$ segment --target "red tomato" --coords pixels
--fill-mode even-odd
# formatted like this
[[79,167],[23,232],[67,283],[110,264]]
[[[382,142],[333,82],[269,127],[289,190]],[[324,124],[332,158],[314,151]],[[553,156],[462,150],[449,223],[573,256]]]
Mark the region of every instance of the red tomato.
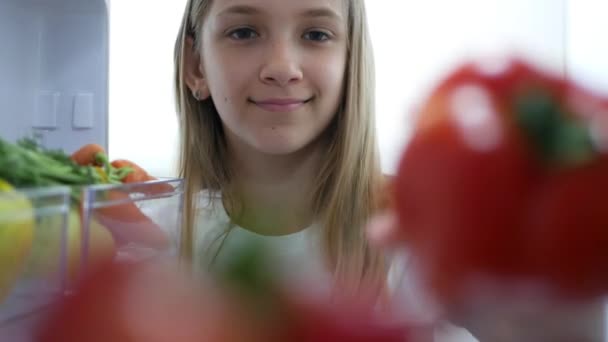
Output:
[[605,295],[608,290],[608,202],[605,197],[608,192],[608,157],[575,169],[563,170],[552,176],[541,186],[530,213],[530,248],[535,248],[537,267],[536,272],[549,283],[558,284],[563,293],[573,297]]
[[343,302],[323,301],[318,298],[311,298],[304,296],[292,294],[282,301],[284,312],[283,319],[279,325],[284,329],[278,341],[317,342],[405,342],[409,341],[424,342],[429,342],[433,340],[433,328],[428,325],[413,325],[402,322],[397,322],[389,315],[382,315],[371,310],[369,306]]
[[244,316],[237,306],[215,288],[200,286],[173,267],[162,263],[144,264],[113,264],[103,268],[85,280],[78,288],[76,294],[62,302],[49,319],[42,325],[37,341],[44,342],[110,341],[123,342],[216,341],[220,342],[241,341],[254,342],[267,340],[250,321],[249,317]]
[[[425,265],[430,286],[443,303],[462,303],[488,283],[504,284],[539,280],[563,295],[571,289],[608,292],[608,282],[594,280],[606,278],[603,268],[608,260],[608,220],[608,206],[599,199],[600,194],[607,193],[608,172],[605,166],[596,165],[600,159],[605,158],[608,125],[597,124],[607,122],[608,114],[598,98],[563,79],[514,59],[503,64],[485,65],[470,63],[461,67],[441,82],[421,108],[415,132],[402,157],[395,182],[395,201],[400,227],[409,238],[411,247]],[[576,257],[570,253],[581,250]],[[579,284],[583,278],[588,285]]]
[[[403,323],[391,324],[373,318],[374,311],[368,306],[345,305],[323,300],[319,297],[301,296],[302,292],[280,290],[269,283],[249,283],[247,278],[234,278],[238,283],[222,283],[219,276],[210,274],[208,280],[216,285],[200,284],[177,270],[175,266],[157,262],[148,262],[143,264],[112,264],[98,270],[80,284],[75,294],[61,303],[48,320],[42,325],[37,341],[44,342],[98,341],[135,342],[205,341],[222,342],[260,342],[265,341],[325,342],[406,342],[413,331],[426,339],[416,338],[416,342],[431,341],[432,330],[428,327],[411,328]],[[253,264],[246,272],[266,273]],[[253,285],[262,287],[246,288]],[[221,283],[226,286],[217,287]]]

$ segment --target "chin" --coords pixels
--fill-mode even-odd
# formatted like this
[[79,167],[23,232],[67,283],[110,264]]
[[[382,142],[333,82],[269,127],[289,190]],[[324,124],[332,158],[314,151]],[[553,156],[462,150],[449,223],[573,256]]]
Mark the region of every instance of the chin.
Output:
[[287,155],[292,154],[301,150],[310,144],[310,139],[299,139],[288,137],[281,136],[272,138],[267,137],[263,137],[257,140],[253,145],[255,149],[262,153],[272,155]]
[[305,146],[302,144],[292,144],[280,143],[282,144],[263,145],[255,147],[258,151],[265,154],[278,156],[283,155],[288,155],[292,154],[301,150]]

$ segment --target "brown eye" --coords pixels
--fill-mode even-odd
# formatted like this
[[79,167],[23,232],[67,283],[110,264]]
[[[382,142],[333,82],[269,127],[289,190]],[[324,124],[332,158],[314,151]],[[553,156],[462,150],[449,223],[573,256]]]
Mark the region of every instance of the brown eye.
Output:
[[318,42],[326,41],[330,39],[330,35],[328,33],[318,30],[313,30],[305,33],[303,36],[304,39],[314,41],[320,41]]
[[231,38],[235,40],[250,40],[258,37],[259,36],[257,32],[250,28],[239,28],[229,32],[228,35]]

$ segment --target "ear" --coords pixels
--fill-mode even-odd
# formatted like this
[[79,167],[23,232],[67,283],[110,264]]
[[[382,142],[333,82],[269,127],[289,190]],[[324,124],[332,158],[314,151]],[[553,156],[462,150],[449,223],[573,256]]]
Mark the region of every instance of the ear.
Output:
[[196,49],[193,37],[187,37],[186,39],[184,53],[184,79],[186,84],[193,94],[198,93],[198,100],[202,100],[207,99],[210,95],[209,89],[204,74],[202,59],[201,60],[200,54]]

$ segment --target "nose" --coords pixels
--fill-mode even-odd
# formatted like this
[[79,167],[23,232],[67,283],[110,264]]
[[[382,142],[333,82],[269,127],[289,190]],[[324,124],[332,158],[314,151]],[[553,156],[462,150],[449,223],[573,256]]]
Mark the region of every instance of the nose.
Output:
[[266,60],[260,72],[260,78],[263,83],[284,87],[290,84],[295,83],[302,79],[303,75],[297,55],[297,47],[293,46],[288,41],[280,41],[272,44],[266,57]]

